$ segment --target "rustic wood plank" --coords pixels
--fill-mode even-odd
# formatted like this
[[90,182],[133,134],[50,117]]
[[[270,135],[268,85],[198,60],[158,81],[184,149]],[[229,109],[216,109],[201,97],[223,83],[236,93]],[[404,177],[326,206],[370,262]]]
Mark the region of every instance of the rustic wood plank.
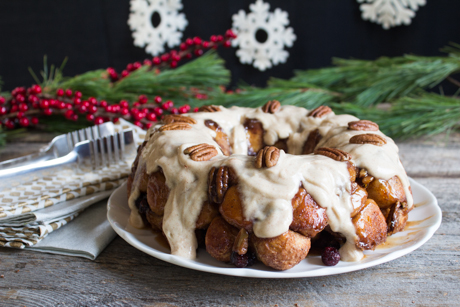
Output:
[[459,225],[460,221],[458,189],[460,185],[460,178],[414,178],[435,193],[443,212],[443,223],[432,239],[416,251],[393,261],[368,269],[339,275],[313,278],[289,279],[254,279],[225,276],[195,271],[175,266],[153,258],[135,249],[120,238],[116,238],[100,256],[94,261],[71,257],[0,248],[0,274],[5,275],[0,280],[0,299],[3,306],[58,306],[62,305],[79,306],[232,306],[304,306],[421,306],[458,306],[460,271]]

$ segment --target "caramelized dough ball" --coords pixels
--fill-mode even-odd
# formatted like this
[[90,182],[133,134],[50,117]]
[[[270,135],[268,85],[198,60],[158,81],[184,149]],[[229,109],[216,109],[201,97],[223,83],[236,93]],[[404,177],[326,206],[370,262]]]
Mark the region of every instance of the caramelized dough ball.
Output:
[[227,134],[223,132],[222,128],[215,122],[211,120],[205,120],[205,125],[209,128],[215,131],[216,133],[215,141],[220,147],[224,155],[229,156],[231,155],[231,148],[229,140]]
[[314,237],[318,233],[322,231],[327,225],[328,221],[326,213],[326,209],[319,206],[307,191],[302,187],[300,187],[297,193],[292,200],[293,212],[293,220],[290,226],[291,230],[298,232],[308,237]]
[[137,175],[141,177],[139,179],[139,183],[138,187],[140,192],[142,193],[146,193],[147,191],[148,184],[149,180],[149,176],[146,171],[145,168],[143,169],[141,169],[141,173]]
[[253,233],[250,237],[254,247],[257,257],[266,265],[278,270],[286,270],[293,267],[306,257],[309,251],[311,244],[310,238],[304,236],[295,232],[289,230],[282,235],[272,238],[258,238]]
[[232,226],[226,222],[223,218],[219,216],[213,219],[206,233],[205,242],[207,252],[214,258],[220,261],[226,262],[230,262],[230,257],[232,252],[232,248],[236,237],[238,233],[238,229]]
[[202,209],[200,213],[196,222],[196,229],[205,229],[210,225],[214,218],[218,216],[219,214],[218,210],[216,206],[212,205],[207,201],[206,200],[203,204]]
[[354,217],[363,207],[366,203],[366,202],[368,195],[366,190],[360,186],[355,182],[352,182],[351,197],[351,201],[354,209],[350,217]]
[[128,198],[130,197],[132,189],[133,180],[133,176],[134,175],[130,174],[127,179],[127,194]]
[[397,202],[402,202],[406,201],[406,197],[403,186],[400,180],[396,175],[388,180],[379,179],[375,179],[367,186],[368,197],[372,199],[377,203],[380,208],[384,209],[390,207]]
[[155,172],[150,175],[148,180],[147,193],[147,198],[149,205],[150,209],[156,214],[162,216],[164,213],[164,208],[168,199],[170,191],[166,184],[166,178],[161,170],[156,172]]
[[242,203],[239,193],[236,186],[231,186],[227,191],[225,195],[222,203],[219,210],[224,219],[230,224],[236,227],[245,229],[249,232],[253,232],[252,231],[253,222],[249,221],[244,218]]
[[366,203],[364,207],[357,215],[352,218],[352,223],[354,224],[358,238],[356,242],[356,246],[361,249],[367,250],[374,249],[378,245],[386,241],[387,233],[387,227],[385,219],[377,204],[371,199],[367,199]]
[[287,139],[280,139],[272,146],[279,148],[277,149],[283,150],[287,153],[288,152]]
[[402,202],[396,202],[389,210],[386,218],[387,228],[387,232],[389,236],[400,231],[404,230],[408,217],[409,210],[406,202],[400,203]]
[[255,119],[246,119],[243,125],[246,131],[248,146],[248,156],[255,156],[259,150],[263,148],[265,144],[263,139],[264,131],[262,123]]
[[151,211],[152,210],[147,210],[146,214],[146,218],[147,220],[154,230],[161,231],[162,231],[163,216],[158,215]]

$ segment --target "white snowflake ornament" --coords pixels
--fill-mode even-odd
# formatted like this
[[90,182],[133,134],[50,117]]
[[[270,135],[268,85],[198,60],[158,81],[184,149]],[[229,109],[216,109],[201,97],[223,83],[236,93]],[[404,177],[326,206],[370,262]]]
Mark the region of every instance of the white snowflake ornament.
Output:
[[403,24],[408,25],[411,23],[413,17],[415,17],[415,13],[419,7],[426,4],[426,0],[357,0],[361,4],[360,8],[362,12],[362,18],[365,20],[369,20],[381,24],[384,29],[388,29],[391,27],[398,26]]
[[242,64],[253,64],[253,66],[262,71],[275,65],[286,62],[289,54],[284,48],[284,46],[291,47],[296,39],[296,37],[291,27],[285,28],[289,25],[288,14],[277,7],[273,13],[269,12],[270,5],[261,0],[257,0],[256,3],[250,5],[251,13],[246,14],[242,9],[232,17],[233,21],[232,30],[236,33],[237,37],[232,41],[232,45],[239,48],[236,53]]
[[146,52],[154,56],[164,52],[164,48],[165,42],[171,48],[180,44],[182,36],[182,32],[188,24],[184,14],[178,12],[182,7],[181,0],[130,0],[130,14],[128,22],[134,39],[134,45],[140,47],[146,47]]

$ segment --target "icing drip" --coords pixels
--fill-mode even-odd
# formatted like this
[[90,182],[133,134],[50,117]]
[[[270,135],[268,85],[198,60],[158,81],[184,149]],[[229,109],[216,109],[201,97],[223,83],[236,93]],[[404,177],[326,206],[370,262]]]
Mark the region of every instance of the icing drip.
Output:
[[[311,131],[318,129],[323,137],[317,147],[334,147],[349,152],[355,165],[365,168],[374,176],[385,180],[397,175],[403,183],[409,207],[413,204],[409,183],[398,157],[398,148],[391,139],[386,138],[387,144],[383,146],[349,144],[349,139],[354,135],[366,132],[347,130],[347,123],[358,119],[349,115],[337,115],[330,113],[321,118],[307,117],[308,110],[292,106],[283,106],[276,114],[264,113],[259,109],[233,107],[228,109],[221,107],[221,112],[186,114],[198,122],[189,130],[158,131],[159,125],[150,130],[150,137],[140,158],[129,202],[131,210],[130,223],[136,227],[144,227],[142,219],[136,209],[135,200],[141,195],[138,188],[142,172],[153,173],[161,168],[165,176],[170,195],[166,204],[163,222],[163,230],[170,244],[172,254],[194,259],[197,243],[194,233],[196,221],[201,211],[203,202],[207,200],[207,180],[209,171],[213,166],[217,167],[225,165],[233,168],[238,178],[238,189],[241,195],[245,219],[253,221],[254,234],[264,239],[280,235],[288,230],[292,220],[293,211],[291,201],[301,184],[321,207],[325,207],[331,230],[342,233],[348,241],[340,250],[343,260],[354,261],[361,259],[363,253],[355,248],[356,233],[350,218],[353,208],[350,197],[351,183],[346,163],[336,161],[320,155],[301,155],[303,144]],[[280,139],[286,139],[290,154],[281,151],[280,157],[276,166],[270,168],[256,169],[254,165],[254,157],[247,156],[248,147],[243,123],[247,119],[256,119],[261,122],[264,128],[264,142],[270,146]],[[183,152],[185,148],[204,143],[215,146],[219,154],[208,161],[195,162]],[[229,157],[224,156],[214,138],[216,134],[213,130],[206,127],[203,122],[208,119],[215,121],[229,137],[233,155]]]

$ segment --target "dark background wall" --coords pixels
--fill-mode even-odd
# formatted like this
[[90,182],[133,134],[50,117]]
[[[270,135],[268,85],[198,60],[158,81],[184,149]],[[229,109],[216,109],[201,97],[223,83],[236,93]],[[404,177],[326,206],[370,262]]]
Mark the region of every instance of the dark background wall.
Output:
[[[28,86],[34,82],[26,68],[31,66],[37,73],[43,66],[43,55],[48,55],[48,62],[58,64],[68,55],[69,60],[64,71],[65,75],[72,76],[89,70],[111,66],[120,71],[129,63],[151,57],[141,48],[135,47],[127,23],[129,12],[129,0],[1,0],[0,5],[0,74],[4,82],[3,90],[10,90],[16,86]],[[442,54],[439,49],[451,41],[460,43],[460,0],[427,0],[427,4],[419,9],[410,26],[401,26],[387,30],[376,24],[362,20],[357,0],[266,0],[271,6],[271,11],[278,7],[289,13],[290,25],[297,37],[293,47],[288,49],[290,56],[286,64],[281,64],[263,73],[249,65],[241,65],[235,54],[236,49],[220,50],[220,54],[225,58],[227,67],[231,69],[234,82],[241,79],[251,84],[263,85],[270,76],[285,78],[292,76],[293,70],[329,66],[333,57],[373,59],[382,56],[394,56],[410,53],[429,56]],[[183,0],[184,10],[188,23],[182,38],[200,36],[207,39],[211,34],[222,34],[233,25],[231,16],[241,10],[249,11],[249,4],[256,1],[230,0]]]

